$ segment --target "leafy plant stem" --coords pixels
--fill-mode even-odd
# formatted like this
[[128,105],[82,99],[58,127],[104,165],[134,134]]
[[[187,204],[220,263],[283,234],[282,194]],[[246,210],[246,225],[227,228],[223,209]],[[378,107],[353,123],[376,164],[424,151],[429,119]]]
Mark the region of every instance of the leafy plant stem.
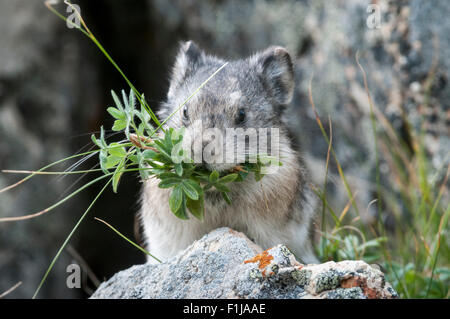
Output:
[[80,20],[83,21],[83,26],[87,29],[84,30],[79,26],[70,21],[56,10],[52,7],[50,1],[46,1],[45,3],[48,9],[59,17],[67,23],[69,23],[74,27],[80,31],[90,39],[94,42],[94,43],[100,50],[125,80],[129,86],[134,92],[140,103],[145,106],[146,111],[148,112],[154,122],[160,127],[161,125],[154,113],[151,109],[146,101],[142,99],[142,97],[134,86],[121,69],[92,33],[87,27],[82,18],[81,15],[71,3],[67,1],[65,1],[66,4],[72,7],[77,14]]

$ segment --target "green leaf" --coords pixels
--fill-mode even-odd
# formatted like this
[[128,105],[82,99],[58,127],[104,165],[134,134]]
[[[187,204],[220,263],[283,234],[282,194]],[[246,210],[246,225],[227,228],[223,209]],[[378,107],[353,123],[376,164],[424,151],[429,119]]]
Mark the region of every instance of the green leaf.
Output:
[[164,142],[165,148],[170,155],[173,146],[172,138],[171,137],[173,132],[173,128],[168,128],[170,129],[166,131],[164,138]]
[[190,176],[195,171],[196,167],[196,166],[191,163],[183,163],[183,169],[184,173],[185,173]]
[[117,193],[117,190],[120,179],[123,174],[122,167],[123,169],[125,161],[126,160],[122,159],[120,164],[118,165],[112,178],[113,188],[114,193]]
[[[137,132],[139,136],[145,135],[145,125],[144,123],[140,123],[138,126],[137,130],[138,130]],[[139,115],[138,117],[140,118]]]
[[146,150],[142,152],[142,155],[144,159],[149,159],[154,160],[158,159],[158,153],[153,150]]
[[229,183],[235,181],[238,176],[238,174],[234,173],[232,174],[230,174],[223,177],[218,180],[219,183],[223,183],[224,184]]
[[93,143],[101,148],[101,146],[100,142],[96,139],[95,134],[92,134],[91,137],[91,141],[92,139]]
[[191,186],[195,188],[197,192],[200,196],[203,195],[203,190],[199,183],[195,180],[193,179],[189,179],[191,180],[185,180],[185,182],[190,184]]
[[155,140],[155,145],[161,155],[160,160],[166,163],[171,164],[173,163],[172,160],[171,156],[168,154],[170,154],[170,150],[168,151],[165,146],[161,141],[157,140]]
[[129,101],[129,105],[131,109],[134,109],[136,104],[136,97],[133,90],[131,89],[130,88]]
[[186,205],[192,215],[198,219],[202,221],[204,217],[204,207],[203,209],[204,203],[204,199],[202,195],[198,200],[193,200],[189,198],[186,199]]
[[212,172],[211,173],[209,177],[209,181],[212,183],[214,183],[218,180],[219,176],[219,173],[215,170]]
[[183,174],[183,168],[182,163],[177,163],[179,164],[175,164],[174,167],[176,172],[178,176],[182,176]]
[[127,126],[127,120],[116,120],[114,123],[113,127],[112,128],[113,131],[120,131],[126,128]]
[[139,162],[137,155],[129,155],[128,158],[131,163],[132,161],[132,164],[138,164]]
[[[147,130],[151,130],[152,131],[154,130],[153,126],[149,123],[151,119],[151,117],[145,107],[145,98],[144,94],[141,94],[140,107],[140,112],[136,111],[137,116],[139,117],[143,125]],[[149,134],[150,135],[151,135],[150,131]]]
[[100,166],[102,170],[105,174],[108,174],[109,172],[106,166],[107,162],[107,154],[106,150],[102,149],[99,153],[99,158]]
[[217,183],[213,185],[215,186],[214,187],[218,190],[222,192],[226,192],[226,193],[230,192],[230,190],[226,185],[218,183]]
[[196,178],[197,178],[201,181],[207,183],[209,183],[209,174],[207,175],[201,172],[196,172],[197,174],[196,173]]
[[187,212],[186,201],[186,197],[183,193],[183,201],[180,208],[175,214],[175,216],[179,218],[184,220],[188,220],[189,218]]
[[155,146],[160,152],[161,150],[167,152],[166,148],[164,143],[161,142],[161,140],[157,139],[154,140]]
[[105,139],[105,133],[103,127],[104,126],[101,126],[100,131],[100,139],[99,144],[100,148],[106,148],[107,146]]
[[116,105],[116,106],[119,110],[123,111],[124,109],[121,102],[120,101],[120,100],[116,94],[113,90],[111,90],[111,94]]
[[155,168],[148,168],[148,172],[153,175],[157,175],[162,173],[166,170]]
[[255,171],[254,173],[255,177],[255,181],[257,181],[257,182],[261,180],[264,175],[260,173],[262,172],[259,171]]
[[112,155],[121,158],[126,157],[127,155],[126,149],[118,143],[111,143],[108,148],[108,152]]
[[172,187],[177,186],[181,183],[181,180],[178,178],[166,178],[161,181],[158,186],[160,188],[168,188]]
[[212,184],[208,183],[210,184],[205,185],[203,189],[204,191],[208,190],[213,187],[213,184]]
[[125,119],[125,114],[116,108],[112,107],[110,107],[106,109],[110,115],[116,119]]
[[190,198],[194,200],[198,200],[199,198],[199,194],[197,190],[198,188],[195,186],[197,185],[194,181],[190,180],[183,180],[181,184],[183,190],[186,195]]
[[145,160],[144,163],[156,169],[161,169],[163,174],[164,173],[165,173],[167,168],[163,165],[161,165],[153,161],[149,160]]
[[121,90],[123,102],[125,107],[126,113],[128,113],[130,116],[130,110],[131,110],[127,96],[124,90]]
[[169,202],[170,210],[178,217],[182,219],[187,219],[188,217],[186,213],[186,200],[182,190],[181,191],[181,186],[178,185],[178,186],[174,188],[171,194],[170,193]]
[[118,172],[113,175],[113,192],[116,193],[117,193],[117,190],[120,179],[123,173],[124,172]]
[[165,170],[165,172],[158,175],[158,178],[162,180],[165,179],[170,178],[174,178],[181,181],[181,180],[178,175],[172,172],[166,172]]
[[142,180],[145,180],[149,178],[151,174],[151,170],[144,166],[140,163],[139,164],[139,172]]
[[183,137],[185,133],[185,127],[181,127],[180,129],[176,130],[174,130],[171,134],[171,138],[174,145],[180,143],[183,139]]
[[221,192],[222,196],[227,203],[230,204],[231,204],[231,200],[226,192]]
[[183,199],[183,192],[180,186],[178,184],[172,191],[169,198],[169,204],[170,208],[173,213],[177,213],[178,211],[182,205]]
[[115,166],[119,164],[122,159],[121,157],[117,157],[113,155],[106,157],[106,161],[104,165],[105,168],[108,169],[114,168]]

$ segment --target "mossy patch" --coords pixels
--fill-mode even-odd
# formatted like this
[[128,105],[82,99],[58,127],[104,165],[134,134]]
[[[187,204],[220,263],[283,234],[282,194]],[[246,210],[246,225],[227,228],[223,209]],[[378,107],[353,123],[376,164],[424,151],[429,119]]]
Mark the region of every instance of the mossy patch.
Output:
[[297,282],[297,284],[301,286],[305,286],[309,285],[312,271],[308,270],[294,270],[291,274],[293,279]]
[[340,283],[340,273],[335,270],[330,270],[323,273],[321,273],[317,276],[315,281],[316,293],[319,293],[326,290],[330,290],[338,287]]

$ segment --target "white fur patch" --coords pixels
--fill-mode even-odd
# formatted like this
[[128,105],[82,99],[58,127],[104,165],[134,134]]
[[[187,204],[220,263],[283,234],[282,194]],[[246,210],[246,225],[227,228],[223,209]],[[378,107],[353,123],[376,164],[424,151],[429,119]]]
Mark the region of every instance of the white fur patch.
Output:
[[229,97],[230,99],[230,104],[235,104],[240,100],[242,96],[242,92],[240,91],[235,91],[231,93]]

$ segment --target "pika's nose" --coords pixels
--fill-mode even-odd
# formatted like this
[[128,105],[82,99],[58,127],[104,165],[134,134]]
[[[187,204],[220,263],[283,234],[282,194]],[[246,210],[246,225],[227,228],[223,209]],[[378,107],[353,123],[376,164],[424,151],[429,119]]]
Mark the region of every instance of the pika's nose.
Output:
[[207,114],[202,117],[202,118],[203,123],[205,123],[206,127],[213,128],[219,127],[224,123],[225,115],[222,113],[210,113],[212,114]]

